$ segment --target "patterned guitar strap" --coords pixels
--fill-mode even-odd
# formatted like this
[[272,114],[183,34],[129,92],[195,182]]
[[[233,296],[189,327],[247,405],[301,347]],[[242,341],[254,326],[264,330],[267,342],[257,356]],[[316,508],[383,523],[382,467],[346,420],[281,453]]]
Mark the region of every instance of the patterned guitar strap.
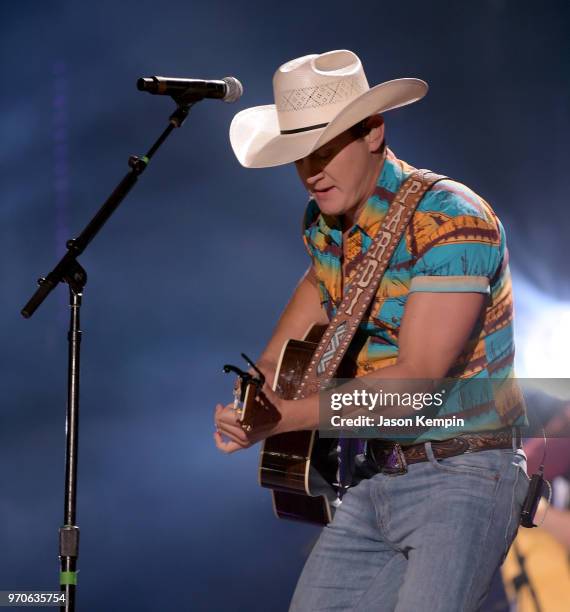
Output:
[[[334,376],[378,287],[393,254],[422,197],[435,183],[448,178],[426,170],[417,170],[408,177],[396,194],[379,230],[362,261],[358,266],[353,280],[334,316],[322,337],[314,353],[311,361],[296,392],[295,399],[301,399],[318,392],[327,385]],[[355,455],[363,452],[364,444],[362,440],[340,438],[338,447],[339,465],[339,498],[351,484],[351,467]]]

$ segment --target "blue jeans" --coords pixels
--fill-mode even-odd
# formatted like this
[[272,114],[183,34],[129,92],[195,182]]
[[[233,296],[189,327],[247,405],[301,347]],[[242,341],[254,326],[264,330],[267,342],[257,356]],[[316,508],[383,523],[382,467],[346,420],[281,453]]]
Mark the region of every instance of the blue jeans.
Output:
[[526,458],[522,450],[503,449],[487,450],[436,460],[429,441],[425,445],[429,460],[408,466],[408,473],[395,476],[379,474],[361,482],[347,492],[331,523],[324,528],[304,567],[291,602],[290,612],[335,611],[396,612],[469,612],[477,610],[484,600],[496,568],[503,562],[518,529],[520,512],[528,489]]

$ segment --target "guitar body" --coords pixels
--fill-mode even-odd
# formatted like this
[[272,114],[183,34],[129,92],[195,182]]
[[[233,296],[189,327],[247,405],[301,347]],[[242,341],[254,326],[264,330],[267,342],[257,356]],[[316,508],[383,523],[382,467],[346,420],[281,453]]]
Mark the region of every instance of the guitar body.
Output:
[[[260,453],[259,482],[261,486],[272,490],[274,511],[277,517],[324,525],[332,520],[333,509],[337,499],[335,484],[337,477],[337,438],[321,439],[316,431],[296,431],[268,437],[264,442]],[[326,326],[313,326],[306,335],[304,340],[289,340],[284,345],[274,379],[273,390],[284,399],[293,399],[302,378]],[[242,423],[251,423],[253,427],[259,421],[260,406],[254,400],[254,390],[249,385],[243,404]]]

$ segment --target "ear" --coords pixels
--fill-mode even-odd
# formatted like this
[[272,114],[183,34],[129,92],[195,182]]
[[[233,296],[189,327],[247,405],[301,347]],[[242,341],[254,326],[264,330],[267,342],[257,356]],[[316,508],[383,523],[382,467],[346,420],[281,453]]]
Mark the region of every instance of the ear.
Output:
[[380,148],[385,136],[384,121],[382,115],[376,114],[367,118],[366,123],[366,127],[371,131],[365,136],[365,140],[367,141],[370,152],[374,153]]

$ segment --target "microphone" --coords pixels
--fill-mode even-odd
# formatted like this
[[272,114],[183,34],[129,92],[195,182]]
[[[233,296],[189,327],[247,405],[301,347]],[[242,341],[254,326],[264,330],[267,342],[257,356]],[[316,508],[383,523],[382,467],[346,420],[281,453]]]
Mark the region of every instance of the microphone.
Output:
[[237,78],[229,76],[221,80],[206,80],[152,76],[153,77],[139,78],[137,82],[137,88],[141,91],[145,91],[152,94],[176,96],[188,95],[199,100],[206,98],[222,99],[224,101],[229,103],[234,102],[242,96],[243,92],[243,86]]

